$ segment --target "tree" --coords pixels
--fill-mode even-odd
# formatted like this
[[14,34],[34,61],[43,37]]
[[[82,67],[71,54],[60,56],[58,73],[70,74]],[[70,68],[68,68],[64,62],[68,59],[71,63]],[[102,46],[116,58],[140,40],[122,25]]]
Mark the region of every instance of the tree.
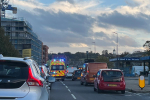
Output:
[[124,51],[126,52],[123,52],[120,56],[120,57],[124,57],[129,54],[131,53]]
[[11,42],[9,40],[9,36],[6,36],[4,31],[1,27],[0,29],[0,54],[3,54],[3,56],[16,57],[20,57],[19,51],[15,49]]
[[145,49],[146,53],[145,56],[150,56],[150,41],[146,41],[144,45],[143,46],[146,50]]
[[108,58],[104,56],[97,56],[99,57],[94,60],[97,62],[103,62],[107,63],[108,67],[109,68],[113,68],[114,67],[112,62],[110,62]]

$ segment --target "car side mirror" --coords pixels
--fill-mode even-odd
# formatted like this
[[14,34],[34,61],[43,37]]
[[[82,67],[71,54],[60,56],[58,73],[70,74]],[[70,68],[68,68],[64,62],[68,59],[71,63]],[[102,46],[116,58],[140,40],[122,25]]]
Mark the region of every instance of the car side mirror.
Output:
[[98,76],[94,75],[93,75],[94,78]]
[[50,83],[54,83],[56,79],[54,78],[56,77],[48,76],[48,82]]

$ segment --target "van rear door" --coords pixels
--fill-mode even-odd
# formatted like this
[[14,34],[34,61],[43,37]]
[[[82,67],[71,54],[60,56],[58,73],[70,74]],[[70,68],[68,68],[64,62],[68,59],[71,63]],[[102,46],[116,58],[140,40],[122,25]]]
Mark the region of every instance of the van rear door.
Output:
[[107,63],[89,63],[88,68],[89,73],[89,77],[94,77],[92,76],[97,74],[96,73],[101,69],[107,69]]

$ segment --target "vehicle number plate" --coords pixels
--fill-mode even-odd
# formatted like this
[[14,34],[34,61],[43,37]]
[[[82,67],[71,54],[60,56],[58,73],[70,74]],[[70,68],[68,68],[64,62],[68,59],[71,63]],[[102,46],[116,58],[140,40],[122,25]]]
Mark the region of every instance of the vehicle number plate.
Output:
[[79,76],[77,79],[81,79]]
[[114,84],[108,84],[108,86],[111,86],[116,87],[118,85]]
[[94,78],[90,78],[90,80],[94,80]]

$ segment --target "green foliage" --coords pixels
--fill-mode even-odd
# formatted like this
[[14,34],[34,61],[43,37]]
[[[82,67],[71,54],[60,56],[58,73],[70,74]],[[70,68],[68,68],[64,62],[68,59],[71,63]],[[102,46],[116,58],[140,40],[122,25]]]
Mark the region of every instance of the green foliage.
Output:
[[123,52],[120,56],[120,57],[124,57],[129,54],[131,53],[124,51],[126,52]]
[[15,49],[11,42],[9,42],[9,36],[5,36],[5,33],[3,29],[1,27],[0,30],[0,54],[3,54],[3,56],[16,57],[20,57],[19,51]]
[[95,59],[95,62],[103,62],[107,63],[108,67],[109,68],[113,68],[114,66],[112,62],[109,62],[109,59],[107,57],[103,56],[97,56],[99,57]]

